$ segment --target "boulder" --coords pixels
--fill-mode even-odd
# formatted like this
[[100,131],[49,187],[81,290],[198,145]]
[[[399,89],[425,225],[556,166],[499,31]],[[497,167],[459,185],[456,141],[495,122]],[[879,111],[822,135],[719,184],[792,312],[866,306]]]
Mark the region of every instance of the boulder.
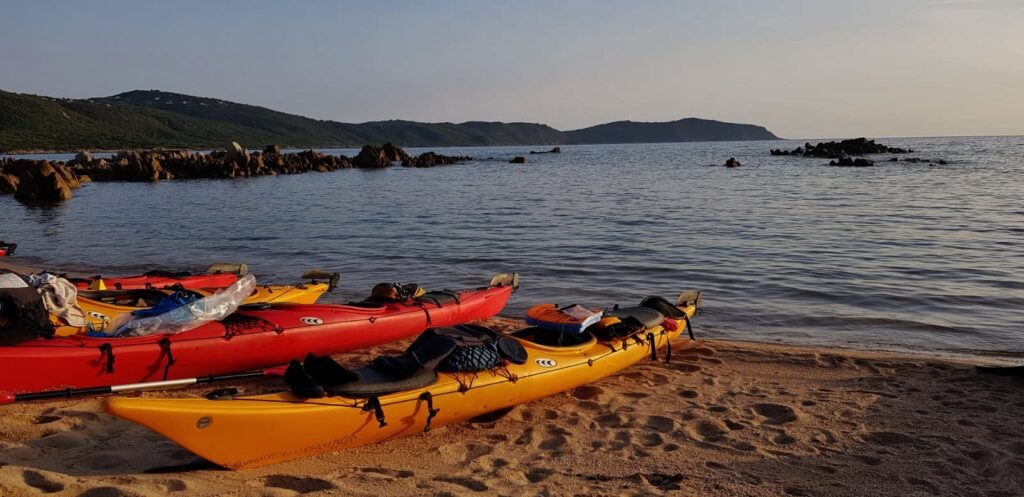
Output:
[[17,176],[10,174],[0,173],[0,193],[5,194],[13,194],[17,191],[19,180]]
[[20,168],[18,187],[14,197],[19,201],[25,203],[39,203],[63,201],[73,197],[72,188],[67,182],[61,172],[47,161],[26,161],[32,164],[23,164]]
[[517,164],[527,164],[528,162],[526,158],[522,156],[518,156],[511,159],[510,163]]
[[280,155],[281,151],[280,152],[280,147],[277,145],[267,145],[264,149],[264,153],[267,154]]
[[370,145],[365,145],[357,156],[353,160],[354,167],[364,169],[376,169],[385,168],[391,166],[392,161],[383,148],[378,146]]
[[388,142],[381,147],[383,149],[384,153],[391,162],[397,162],[399,161],[404,162],[410,160],[410,156],[402,149]]
[[741,163],[737,160],[734,158],[730,158],[724,163],[725,167],[730,168],[740,167]]
[[83,150],[76,154],[75,158],[75,162],[82,164],[87,164],[93,162],[93,157],[89,151]]

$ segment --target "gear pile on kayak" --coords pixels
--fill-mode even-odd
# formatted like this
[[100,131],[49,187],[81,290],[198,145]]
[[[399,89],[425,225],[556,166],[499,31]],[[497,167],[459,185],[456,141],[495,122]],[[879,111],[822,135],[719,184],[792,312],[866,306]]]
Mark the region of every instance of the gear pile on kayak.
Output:
[[[599,380],[646,358],[672,357],[672,340],[684,333],[694,340],[690,321],[700,306],[700,292],[684,292],[674,304],[660,297],[648,297],[635,307],[602,309],[539,303],[527,311],[527,327],[507,334],[471,322],[497,316],[520,286],[517,273],[495,275],[486,286],[457,290],[429,291],[413,284],[378,284],[365,300],[343,304],[315,304],[320,296],[336,288],[340,275],[315,270],[302,276],[310,281],[292,285],[258,285],[246,266],[217,264],[198,274],[152,271],[135,277],[65,279],[48,273],[26,276],[0,269],[0,404],[168,387],[283,374],[287,392],[239,397],[234,389],[221,389],[206,398],[109,398],[103,403],[106,412],[152,429],[211,462],[237,470],[389,440],[514,406]],[[352,371],[332,359],[332,355],[415,337],[403,354],[380,357]]]

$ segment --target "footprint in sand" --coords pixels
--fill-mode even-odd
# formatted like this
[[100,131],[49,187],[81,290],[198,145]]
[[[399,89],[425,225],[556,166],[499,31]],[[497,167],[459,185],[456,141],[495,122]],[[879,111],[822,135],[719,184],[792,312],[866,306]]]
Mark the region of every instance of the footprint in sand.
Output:
[[130,494],[116,487],[108,486],[102,486],[89,489],[79,494],[78,497],[125,497],[132,496],[135,494]]
[[865,442],[880,445],[887,446],[892,445],[911,444],[919,442],[918,439],[904,434],[893,432],[871,432],[866,434],[862,437]]
[[698,398],[700,394],[697,391],[685,389],[679,391],[678,394],[681,398],[692,399]]
[[532,483],[537,483],[542,481],[548,478],[552,473],[553,475],[553,470],[544,468],[538,468],[528,471],[525,475],[527,480]]
[[448,483],[455,484],[476,492],[483,492],[488,490],[489,488],[487,484],[481,481],[467,477],[438,477],[433,480]]
[[640,443],[646,447],[655,447],[663,444],[664,440],[662,436],[658,433],[645,433],[641,438]]
[[775,444],[780,445],[789,445],[797,441],[797,439],[791,436],[784,431],[781,431],[773,437],[772,440]]
[[664,433],[673,431],[675,427],[675,421],[669,418],[655,415],[656,416],[649,416],[645,424],[646,429]]
[[690,363],[675,363],[669,366],[670,368],[680,372],[687,373],[691,373],[701,371],[702,367],[696,364]]
[[532,444],[533,439],[533,435],[534,429],[531,427],[527,427],[522,433],[514,442],[514,444],[519,445],[527,445]]
[[358,470],[364,473],[370,473],[383,475],[395,478],[407,478],[412,477],[416,474],[412,471],[406,470],[398,470],[380,467],[365,467]]
[[730,432],[729,428],[722,423],[716,420],[708,420],[706,419],[687,425],[684,430],[691,439],[707,442],[712,442],[721,440]]
[[302,494],[335,489],[335,485],[328,481],[311,477],[298,477],[287,475],[271,475],[265,478],[264,486],[270,488],[280,488],[294,491]]
[[584,386],[578,387],[572,391],[572,395],[576,398],[582,400],[590,400],[600,396],[606,391],[602,388],[597,386],[588,385]]
[[724,419],[724,423],[730,430],[734,431],[743,430],[748,426],[746,424],[730,419]]
[[765,424],[783,424],[795,421],[797,420],[797,414],[791,407],[779,404],[761,403],[752,406],[752,410],[758,415],[765,418]]
[[547,438],[538,444],[538,448],[545,451],[555,451],[564,448],[568,440],[565,436],[559,434]]
[[185,481],[178,479],[170,479],[164,483],[165,486],[168,492],[178,492],[187,490],[188,486]]
[[25,470],[22,474],[24,483],[29,486],[37,489],[45,494],[58,492],[63,490],[66,484],[53,480],[39,472],[31,470]]
[[632,435],[627,431],[618,431],[613,440],[609,445],[609,448],[614,451],[618,451],[623,449],[632,445]]

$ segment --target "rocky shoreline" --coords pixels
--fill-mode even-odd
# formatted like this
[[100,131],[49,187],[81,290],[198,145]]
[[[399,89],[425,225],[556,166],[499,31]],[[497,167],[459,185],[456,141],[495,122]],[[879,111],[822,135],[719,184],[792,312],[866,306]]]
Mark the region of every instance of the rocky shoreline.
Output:
[[280,147],[271,144],[261,151],[250,152],[233,141],[227,150],[206,153],[183,150],[133,150],[117,152],[111,159],[95,159],[89,151],[79,152],[74,159],[66,162],[41,160],[0,158],[0,194],[13,194],[18,201],[31,204],[56,202],[72,199],[74,190],[85,183],[110,181],[151,182],[185,179],[239,178],[313,172],[328,172],[340,169],[383,169],[399,163],[403,166],[422,168],[454,164],[473,159],[466,156],[447,156],[431,152],[413,156],[388,142],[382,146],[365,145],[355,157],[330,155],[310,150],[294,153],[281,153]]

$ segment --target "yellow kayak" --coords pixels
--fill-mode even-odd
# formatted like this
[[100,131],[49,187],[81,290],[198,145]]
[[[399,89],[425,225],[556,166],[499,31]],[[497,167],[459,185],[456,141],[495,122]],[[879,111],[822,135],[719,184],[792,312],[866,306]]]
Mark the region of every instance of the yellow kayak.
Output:
[[[137,310],[152,307],[163,298],[175,291],[170,289],[146,289],[144,290],[100,291],[79,290],[77,302],[84,312],[87,320],[94,330],[103,331],[107,325],[121,315]],[[244,302],[245,304],[260,303],[280,303],[313,304],[325,293],[333,290],[335,282],[320,282],[315,281],[291,285],[259,285]],[[58,318],[54,318],[58,335],[64,336],[81,332],[81,328],[65,326]],[[218,289],[183,290],[193,292],[203,297],[213,295]]]
[[[209,461],[231,469],[250,468],[375,443],[420,432],[579,387],[618,372],[655,354],[687,329],[699,303],[699,293],[688,299],[681,298],[675,306],[662,299],[660,324],[649,325],[653,320],[638,318],[633,333],[624,338],[597,337],[588,330],[576,333],[532,327],[509,334],[521,345],[527,352],[525,364],[508,364],[497,369],[473,373],[433,373],[423,386],[373,395],[337,395],[316,399],[300,398],[290,392],[238,397],[225,400],[154,398],[110,398],[103,403],[107,412],[154,430]],[[609,313],[628,319],[629,308]],[[649,317],[651,307],[637,307]]]

